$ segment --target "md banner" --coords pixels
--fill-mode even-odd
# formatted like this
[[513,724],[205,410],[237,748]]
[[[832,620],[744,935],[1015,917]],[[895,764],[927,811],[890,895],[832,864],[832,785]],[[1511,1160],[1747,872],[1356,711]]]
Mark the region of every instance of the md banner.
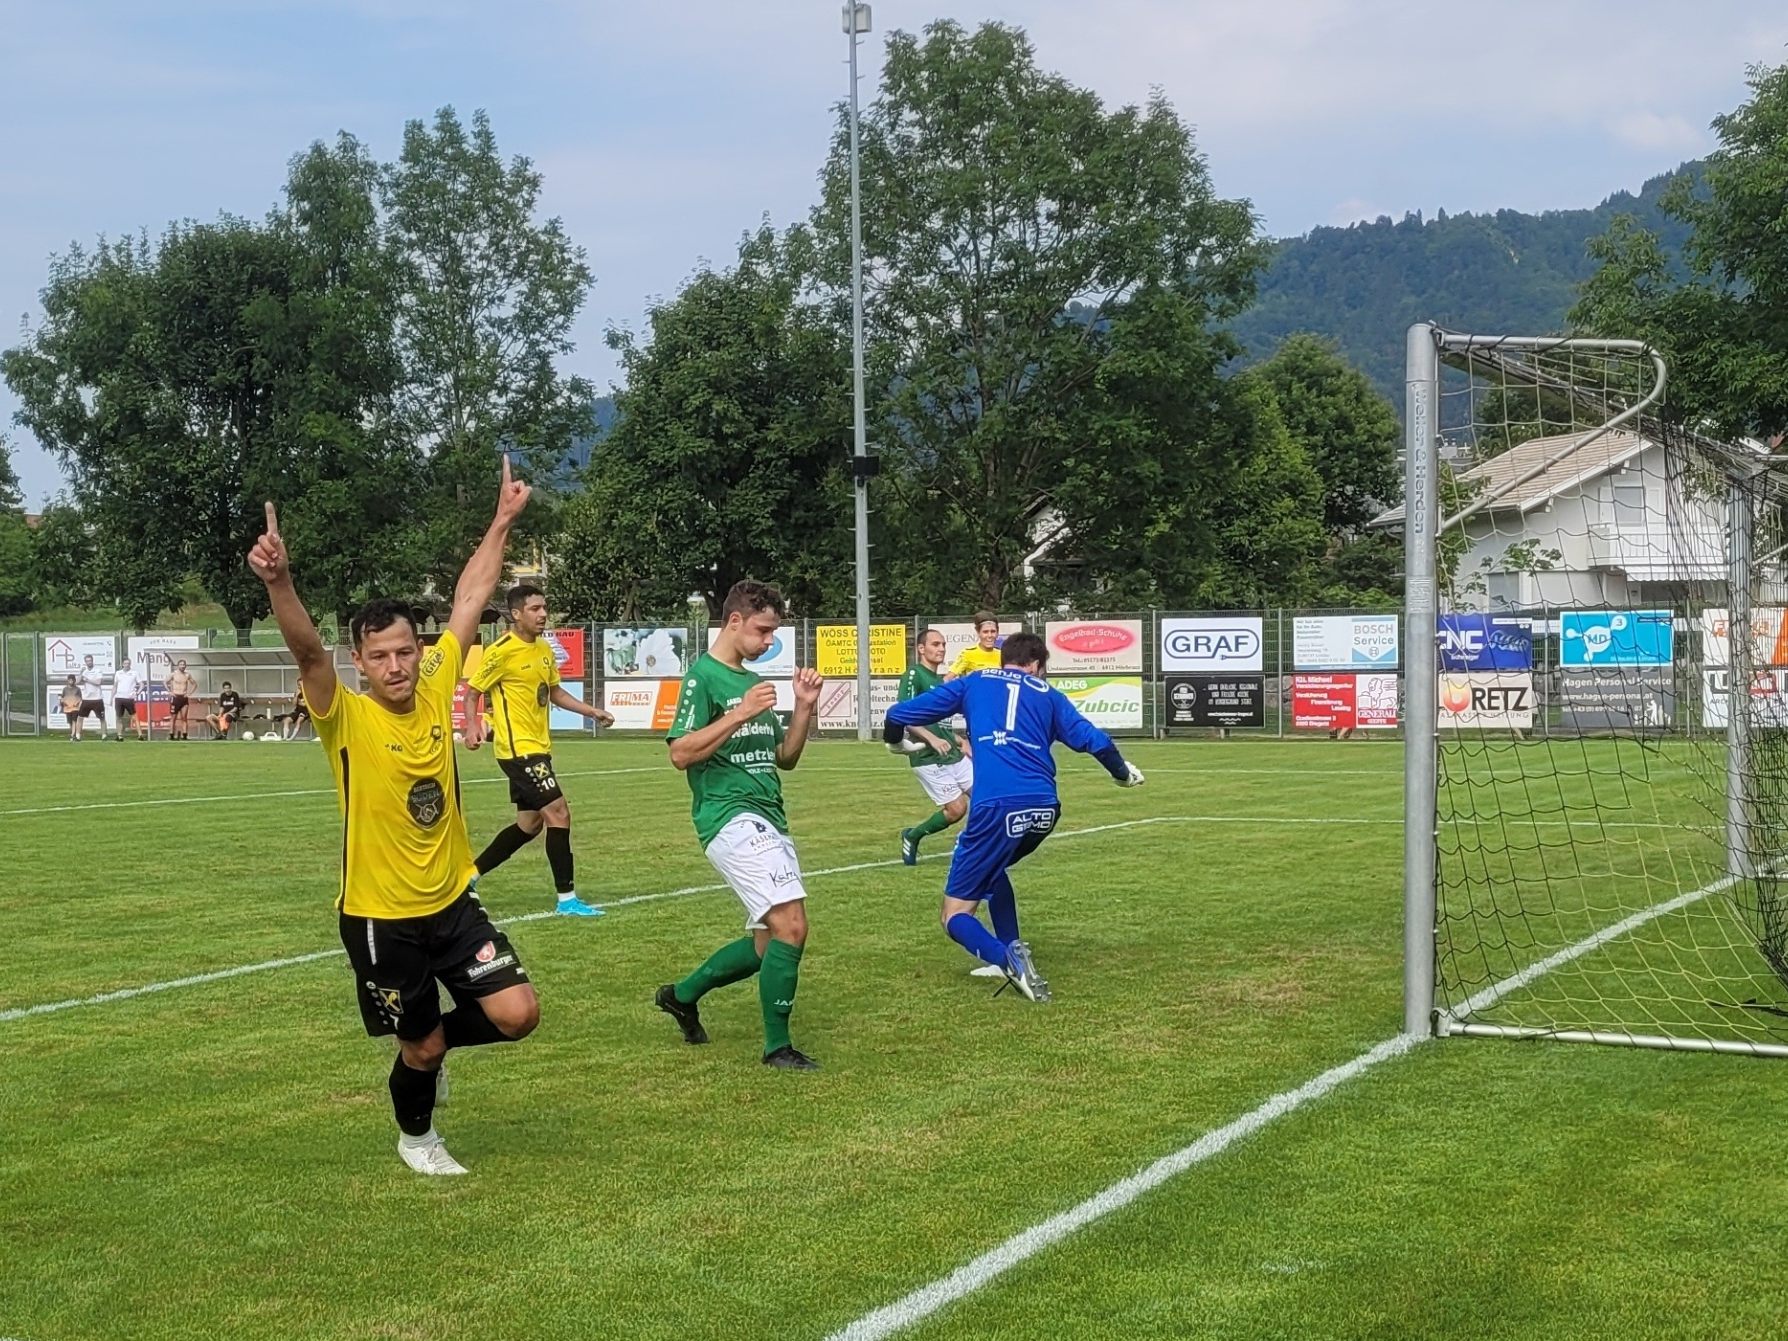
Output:
[[1451,613],[1438,615],[1437,636],[1441,671],[1449,672],[1531,671],[1533,665],[1532,619],[1483,614]]
[[1051,674],[1141,674],[1143,670],[1143,621],[1139,619],[1116,619],[1100,621],[1048,621],[1044,629],[1050,656],[1048,669]]
[[1438,725],[1442,728],[1527,730],[1533,727],[1535,696],[1532,672],[1476,671],[1461,673],[1442,673],[1438,683]]
[[1260,616],[1239,615],[1222,617],[1166,617],[1161,620],[1161,670],[1167,674],[1200,674],[1230,676],[1263,672],[1263,622]]
[[656,627],[608,627],[603,630],[603,678],[608,679],[676,679],[684,674],[690,664],[688,631],[682,628]]
[[1670,667],[1673,657],[1674,617],[1670,611],[1563,611],[1559,617],[1560,662],[1561,667]]
[[1264,726],[1264,677],[1258,674],[1248,675],[1169,674],[1165,679],[1166,703],[1166,725],[1172,727],[1245,727],[1259,728]]
[[1145,723],[1142,679],[1138,677],[1051,677],[1050,686],[1063,692],[1093,724],[1105,730],[1141,730]]
[[1344,616],[1304,616],[1295,618],[1293,624],[1293,669],[1299,671],[1395,671],[1399,665],[1399,625],[1397,616]]
[[1332,675],[1298,674],[1291,677],[1292,725],[1294,729],[1338,730],[1394,728],[1398,723],[1398,679],[1392,674]]

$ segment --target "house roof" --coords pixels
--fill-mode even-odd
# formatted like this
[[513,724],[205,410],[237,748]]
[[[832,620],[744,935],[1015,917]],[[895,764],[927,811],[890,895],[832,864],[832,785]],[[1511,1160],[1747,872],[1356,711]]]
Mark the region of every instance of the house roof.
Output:
[[[1618,430],[1594,439],[1488,505],[1488,511],[1514,511],[1526,513],[1575,487],[1609,473],[1640,455],[1651,443],[1636,433]],[[1470,497],[1497,495],[1506,485],[1568,449],[1585,435],[1580,432],[1531,439],[1464,472],[1459,478],[1462,486],[1472,486]],[[1373,519],[1371,527],[1398,525],[1405,519],[1401,504]]]

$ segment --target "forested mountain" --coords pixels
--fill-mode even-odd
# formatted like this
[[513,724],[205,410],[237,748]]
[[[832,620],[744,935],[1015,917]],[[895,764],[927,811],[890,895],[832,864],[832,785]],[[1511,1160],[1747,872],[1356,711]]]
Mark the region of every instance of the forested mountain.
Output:
[[1536,215],[1506,209],[1492,214],[1410,214],[1395,223],[1387,217],[1343,228],[1324,227],[1281,242],[1260,281],[1259,300],[1232,325],[1253,362],[1268,357],[1289,333],[1308,330],[1328,337],[1400,407],[1403,399],[1404,332],[1413,321],[1432,320],[1455,329],[1503,333],[1543,334],[1561,330],[1579,286],[1594,270],[1586,245],[1621,214],[1634,214],[1644,227],[1658,232],[1673,255],[1679,252],[1688,229],[1658,209],[1665,190],[1679,174],[1700,175],[1700,163],[1689,163],[1645,183],[1638,195],[1620,191],[1593,209],[1547,211]]

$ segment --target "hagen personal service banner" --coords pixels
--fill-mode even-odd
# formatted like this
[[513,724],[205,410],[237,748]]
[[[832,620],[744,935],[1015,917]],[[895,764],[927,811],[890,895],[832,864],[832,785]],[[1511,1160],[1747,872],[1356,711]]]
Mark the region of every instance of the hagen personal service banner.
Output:
[[1398,617],[1390,616],[1307,616],[1295,618],[1293,624],[1293,669],[1300,671],[1395,671],[1399,664]]
[[1561,667],[1670,667],[1673,654],[1673,614],[1669,611],[1562,611],[1559,621]]
[[1051,686],[1065,694],[1093,724],[1105,730],[1140,730],[1144,725],[1143,685],[1140,677],[1061,677],[1050,679]]
[[1438,685],[1438,725],[1443,728],[1532,729],[1534,708],[1534,686],[1531,672],[1486,672],[1442,673]]
[[1161,669],[1165,673],[1236,675],[1263,672],[1263,622],[1260,616],[1237,615],[1221,617],[1168,617],[1161,620]]
[[653,679],[682,677],[690,663],[687,629],[660,627],[610,627],[603,630],[603,679]]
[[1511,616],[1453,613],[1438,615],[1437,635],[1440,670],[1450,672],[1528,671],[1533,667],[1532,619]]
[[[796,665],[793,628],[784,627],[777,630],[769,647],[757,657],[745,662],[745,668],[765,678],[792,678]],[[706,641],[707,647],[711,651],[720,631],[719,627],[711,625],[707,628]]]
[[1050,658],[1048,670],[1052,674],[1141,674],[1143,670],[1143,621],[1139,619],[1116,619],[1100,621],[1048,621],[1045,627]]
[[[814,668],[825,678],[854,678],[857,674],[858,629],[852,624],[825,624],[814,627]],[[870,641],[870,668],[872,676],[892,676],[897,678],[906,671],[908,626],[897,624],[872,624],[869,629]]]

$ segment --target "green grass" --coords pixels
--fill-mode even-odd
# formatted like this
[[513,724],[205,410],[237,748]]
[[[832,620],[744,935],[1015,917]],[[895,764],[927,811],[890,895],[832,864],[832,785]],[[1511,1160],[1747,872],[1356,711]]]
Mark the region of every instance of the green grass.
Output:
[[[1063,829],[1017,877],[1025,929],[1058,996],[1048,1009],[991,994],[935,926],[942,862],[814,877],[795,1038],[826,1064],[817,1076],[774,1074],[759,1066],[755,992],[733,987],[703,1005],[714,1045],[690,1050],[648,1002],[652,990],[737,933],[741,912],[724,891],[632,904],[592,924],[544,920],[511,929],[543,997],[543,1027],[524,1044],[454,1057],[454,1101],[439,1123],[471,1177],[425,1182],[398,1164],[384,1081],[390,1046],[365,1038],[339,957],[0,1025],[0,1338],[819,1338],[1394,1033],[1400,1024],[1401,753],[1392,745],[1234,742],[1134,746],[1150,785],[1122,792],[1083,760],[1065,761]],[[1746,1059],[1452,1040],[1388,1062],[1033,1260],[915,1329],[917,1337],[1761,1337],[1779,1335],[1770,1266],[1782,1249],[1779,1114],[1786,1071]],[[42,742],[0,746],[0,922],[7,940],[0,1012],[333,947],[337,817],[317,747]],[[575,812],[581,893],[597,901],[715,882],[688,826],[685,789],[652,741],[567,744],[558,759]],[[878,750],[819,743],[789,781],[789,809],[807,871],[892,858],[894,831],[924,808],[906,767]],[[527,850],[483,885],[497,917],[539,910],[551,899],[542,852]],[[505,822],[505,792],[487,755],[462,757],[475,844]],[[1638,831],[1577,861],[1656,860],[1665,831]],[[1079,828],[1174,815],[1193,819],[1070,837]]]

